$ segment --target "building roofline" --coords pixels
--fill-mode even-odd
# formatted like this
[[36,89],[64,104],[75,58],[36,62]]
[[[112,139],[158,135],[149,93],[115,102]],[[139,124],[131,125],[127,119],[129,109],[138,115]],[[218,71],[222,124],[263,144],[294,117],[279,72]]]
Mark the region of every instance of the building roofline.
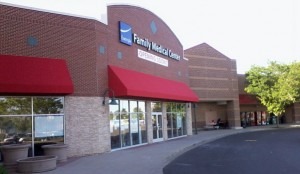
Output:
[[[29,10],[33,10],[41,12],[45,12],[55,14],[68,16],[81,18],[95,20],[102,23],[107,24],[107,19],[105,22],[105,19],[100,20],[96,18],[88,16],[80,15],[71,13],[63,12],[62,12],[51,10],[40,8],[33,7],[27,6],[16,4],[4,2],[0,2],[0,5],[10,6],[13,7],[25,9]],[[107,16],[107,14],[102,14],[103,17],[103,15]]]

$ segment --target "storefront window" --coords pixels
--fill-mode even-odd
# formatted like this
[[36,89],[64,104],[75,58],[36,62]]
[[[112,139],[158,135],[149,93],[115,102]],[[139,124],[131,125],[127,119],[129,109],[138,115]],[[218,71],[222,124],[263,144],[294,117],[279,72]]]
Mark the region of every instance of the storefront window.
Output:
[[269,120],[266,114],[266,112],[262,111],[254,111],[250,112],[240,112],[241,126],[252,126],[265,125],[269,124]]
[[139,120],[139,138],[141,143],[147,143],[147,136],[146,121],[146,116],[144,112],[140,112],[139,114],[138,112]]
[[167,119],[168,123],[167,124],[167,128],[168,138],[172,138],[180,136],[186,135],[187,131],[186,130],[186,111],[185,104],[179,103],[167,103]]
[[0,115],[31,115],[32,110],[30,109],[32,108],[31,103],[31,98],[29,97],[1,97],[0,100]]
[[138,101],[138,110],[139,126],[139,133],[140,131],[139,138],[141,143],[147,143],[147,136],[146,123],[146,119],[145,102],[143,101]]
[[145,107],[145,102],[141,101],[123,100],[119,100],[119,105],[114,106],[110,106],[110,120],[111,142],[111,148],[114,149],[141,144],[147,142],[146,131]]
[[[63,97],[0,97],[0,145],[8,144],[27,143],[35,146],[31,147],[29,151],[29,156],[36,155],[43,155],[42,151],[41,146],[45,144],[50,144],[64,141],[64,128]],[[33,135],[32,130],[35,130]]]
[[52,98],[41,97],[37,98],[33,98],[33,108],[34,114],[62,114],[63,112],[63,98]]
[[26,116],[21,115],[23,116],[0,116],[0,132],[1,130],[0,137],[0,141],[1,145],[6,144],[16,144],[20,143],[31,142],[31,138],[32,118],[31,116]]
[[138,113],[137,101],[130,101],[130,128],[132,140],[132,145],[140,144],[139,143],[139,128],[138,123],[139,121],[137,111]]
[[116,148],[120,148],[121,147],[120,132],[120,124],[119,105],[110,105],[110,112],[109,116],[110,120],[110,124],[111,142],[111,147],[112,149]]
[[151,103],[152,107],[151,105],[152,111],[153,112],[162,112],[162,107],[161,102],[153,102]]
[[172,130],[173,128],[172,114],[171,113],[167,113],[167,130],[168,138],[174,137],[173,136]]
[[171,113],[172,117],[172,125],[173,127],[172,128],[173,132],[172,137],[177,137],[178,136],[177,132],[178,134],[177,123],[177,114],[175,113]]

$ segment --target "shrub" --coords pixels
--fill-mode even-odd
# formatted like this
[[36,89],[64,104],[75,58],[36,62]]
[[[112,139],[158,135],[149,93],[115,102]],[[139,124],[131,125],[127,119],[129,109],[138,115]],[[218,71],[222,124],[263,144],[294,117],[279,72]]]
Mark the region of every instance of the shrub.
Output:
[[0,166],[0,174],[8,174],[4,167],[1,165]]

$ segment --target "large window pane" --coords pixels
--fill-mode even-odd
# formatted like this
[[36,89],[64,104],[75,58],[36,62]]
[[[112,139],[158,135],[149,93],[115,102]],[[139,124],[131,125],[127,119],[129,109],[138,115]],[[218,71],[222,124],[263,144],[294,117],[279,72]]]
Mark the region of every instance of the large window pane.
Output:
[[109,105],[110,113],[110,121],[111,143],[111,148],[113,149],[136,145],[147,142],[146,120],[145,115],[145,101],[124,100],[120,100],[118,105]]
[[128,146],[132,145],[130,143],[130,137],[129,120],[129,101],[127,100],[120,100],[120,110],[121,118],[120,122],[121,126],[121,137],[122,147]]
[[14,144],[27,142],[31,142],[31,130],[32,124],[31,116],[19,116],[15,117],[3,116],[4,117],[0,117],[0,145],[7,144]]
[[132,140],[132,145],[140,144],[139,137],[139,122],[137,113],[131,113],[130,116],[130,128]]
[[187,126],[186,121],[186,117],[185,112],[182,117],[183,133],[183,135],[187,135],[187,127],[186,124]]
[[31,98],[29,97],[1,97],[0,100],[0,115],[30,115],[31,113]]
[[152,102],[151,105],[152,112],[162,112],[162,107],[161,102]]
[[187,131],[186,130],[186,122],[185,118],[186,112],[186,104],[184,103],[167,103],[167,118],[168,124],[167,122],[168,130],[168,138],[171,138],[179,136],[186,135]]
[[141,101],[138,101],[138,109],[139,107],[138,112],[144,112],[145,114],[145,102]]
[[172,112],[172,103],[168,103],[167,102],[166,107],[167,112]]
[[35,114],[59,114],[63,113],[63,98],[45,97],[35,97],[37,98],[33,98],[34,115]]
[[181,103],[180,105],[179,103],[179,111],[177,112],[186,113],[186,104],[185,103]]
[[34,137],[46,140],[50,140],[56,137],[63,137],[64,133],[63,120],[63,116],[61,115],[44,115],[42,116],[35,116],[34,119],[35,130]]
[[142,143],[146,143],[147,141],[147,137],[146,122],[145,113],[138,113],[139,119],[139,127],[140,135],[139,133],[140,142]]
[[172,123],[173,129],[173,137],[177,137],[178,136],[177,127],[177,114],[176,113],[172,113],[172,119],[173,125]]
[[[14,144],[21,144],[19,143],[31,144],[32,142],[32,121],[31,116],[0,116],[0,147],[1,145]],[[28,151],[28,155],[31,156],[32,152],[32,148],[30,147]],[[0,161],[4,160],[3,159],[0,155]]]
[[138,109],[137,113],[138,111],[139,123],[139,135],[140,143],[146,143],[147,141],[147,136],[146,125],[145,106],[145,102],[143,101],[138,101]]
[[173,125],[172,127],[173,122],[172,121],[172,117],[171,113],[167,113],[167,128],[168,138],[172,138],[173,136],[172,129]]
[[[32,140],[34,140],[34,147],[29,149],[29,157],[31,154],[38,155],[43,155],[41,145],[46,144],[60,142],[64,142],[64,127],[63,102],[63,97],[0,97],[0,145],[14,143],[32,143]],[[35,130],[34,136],[31,129]],[[34,125],[31,124],[33,120]]]
[[120,120],[119,113],[117,112],[113,112],[115,113],[110,112],[110,125],[111,141],[111,147],[112,149],[119,148],[121,147],[120,132]]
[[177,119],[176,123],[177,121],[177,126],[178,136],[182,136],[183,134],[183,129],[182,131],[183,127],[182,115],[183,114],[179,113],[177,115]]
[[[114,114],[118,112],[119,113],[120,112],[119,107],[119,105],[109,105],[109,108],[110,114]],[[117,102],[120,103],[120,101]]]
[[[110,105],[109,109],[110,111],[109,117],[110,119],[110,124],[111,142],[111,147],[112,149],[119,148],[121,147],[120,130],[120,120],[119,105]],[[120,103],[120,101],[117,102]]]
[[157,129],[158,127],[157,122],[157,118],[155,115],[153,118],[152,116],[152,120],[153,134],[153,139],[157,139],[158,138],[157,135]]
[[130,101],[130,110],[131,114],[133,112],[138,112],[137,101]]
[[129,122],[129,117],[128,113],[121,113],[121,133],[122,147],[130,146],[131,145],[130,142],[130,137]]
[[129,112],[128,100],[120,100],[120,112],[127,113]]
[[43,145],[59,143],[64,141],[64,126],[63,115],[44,115],[40,116],[35,116],[34,119],[34,147],[35,151],[34,155],[43,155],[43,151],[41,147]]

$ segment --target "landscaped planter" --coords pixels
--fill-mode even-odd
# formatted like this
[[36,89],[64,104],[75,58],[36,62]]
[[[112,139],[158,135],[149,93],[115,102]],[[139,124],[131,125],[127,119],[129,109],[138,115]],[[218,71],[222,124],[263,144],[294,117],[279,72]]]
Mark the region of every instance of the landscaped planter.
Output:
[[44,172],[56,169],[57,156],[37,156],[35,157],[31,157],[17,160],[17,172],[20,173],[33,173]]
[[11,145],[6,145],[0,146],[1,151],[3,155],[3,165],[7,166],[11,165],[15,165],[18,163],[16,162],[19,158],[20,159],[28,157],[28,150],[31,145],[29,144],[9,144]]
[[42,147],[44,151],[44,154],[47,155],[52,155],[57,156],[57,161],[59,162],[63,162],[67,161],[67,151],[68,145],[66,144],[51,144],[49,145],[43,145]]

